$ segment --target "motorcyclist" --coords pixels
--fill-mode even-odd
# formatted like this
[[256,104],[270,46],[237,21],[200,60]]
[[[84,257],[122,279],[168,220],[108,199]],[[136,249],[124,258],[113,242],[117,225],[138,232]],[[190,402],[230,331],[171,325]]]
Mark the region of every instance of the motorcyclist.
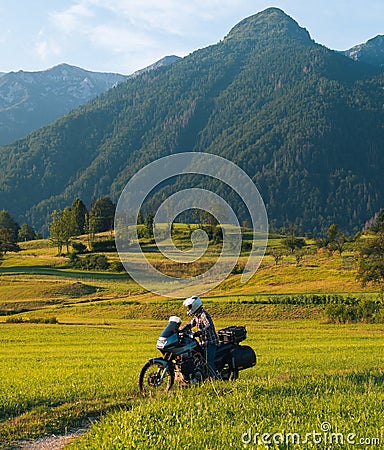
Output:
[[216,349],[219,343],[214,324],[210,315],[203,307],[203,303],[199,296],[193,296],[184,300],[183,304],[187,309],[187,315],[194,317],[180,330],[183,331],[190,330],[195,327],[197,327],[198,331],[194,333],[194,337],[199,337],[201,346],[203,348],[210,375],[215,378],[219,378],[219,373],[216,368],[214,363],[215,359]]

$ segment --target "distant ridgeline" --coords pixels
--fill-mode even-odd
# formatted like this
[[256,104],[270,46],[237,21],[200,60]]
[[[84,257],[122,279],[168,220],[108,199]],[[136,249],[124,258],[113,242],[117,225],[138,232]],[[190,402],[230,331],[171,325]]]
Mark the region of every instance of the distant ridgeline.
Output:
[[[295,224],[300,231],[319,233],[334,222],[347,231],[359,230],[383,206],[384,130],[384,73],[381,67],[357,61],[315,43],[309,33],[279,9],[272,8],[239,22],[219,44],[199,50],[172,64],[135,77],[71,112],[51,125],[35,132],[13,144],[0,148],[0,204],[22,223],[25,219],[39,229],[44,229],[53,210],[62,208],[79,196],[87,205],[95,198],[108,195],[116,202],[128,179],[146,164],[162,156],[185,151],[211,152],[228,158],[241,167],[252,177],[263,197],[272,227]],[[157,191],[147,207],[156,206],[165,194],[194,186],[212,187],[213,181],[191,177],[177,177]],[[241,199],[232,196],[242,215]]]
[[61,64],[46,70],[34,72],[21,71],[6,73],[0,73],[0,145],[5,145],[25,136],[34,130],[50,123],[77,107],[105,92],[114,86],[136,76],[174,62],[180,58],[173,56],[166,56],[155,63],[128,76],[114,73],[93,72],[66,64]]
[[50,123],[66,113],[109,89],[116,84],[125,81],[127,77],[119,74],[90,72],[83,69],[65,64],[61,64],[44,71],[32,72],[20,71],[7,73],[0,77],[0,145],[4,145],[25,136],[32,131]]

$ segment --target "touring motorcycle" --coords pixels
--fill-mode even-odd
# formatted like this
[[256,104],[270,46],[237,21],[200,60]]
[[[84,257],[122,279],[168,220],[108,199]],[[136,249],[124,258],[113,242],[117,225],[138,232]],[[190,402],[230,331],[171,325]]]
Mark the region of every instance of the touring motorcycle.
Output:
[[[180,330],[181,320],[178,316],[171,316],[167,325],[162,332],[157,341],[156,347],[162,353],[162,357],[151,358],[142,368],[139,377],[139,388],[144,393],[156,391],[161,389],[170,390],[176,380],[181,385],[185,386],[201,383],[209,377],[209,373],[203,349],[190,329],[185,331]],[[239,371],[252,367],[256,364],[256,354],[251,347],[239,344],[247,338],[246,328],[242,326],[232,326],[218,331],[219,343],[215,357],[215,366],[222,380],[233,380],[238,378]]]

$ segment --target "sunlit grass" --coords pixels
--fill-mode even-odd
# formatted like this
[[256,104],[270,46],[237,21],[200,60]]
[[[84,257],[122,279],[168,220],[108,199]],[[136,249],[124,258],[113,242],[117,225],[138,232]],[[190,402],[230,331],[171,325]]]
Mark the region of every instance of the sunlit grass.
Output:
[[[251,345],[257,353],[258,361],[256,367],[242,372],[238,381],[233,383],[220,382],[191,389],[177,389],[169,396],[164,394],[153,400],[142,399],[138,393],[137,380],[138,372],[147,359],[158,354],[154,344],[166,321],[136,320],[113,326],[0,325],[0,442],[52,432],[62,432],[89,414],[115,407],[123,408],[121,412],[111,414],[93,427],[88,435],[79,441],[74,448],[131,448],[141,435],[143,439],[138,448],[169,449],[192,445],[196,448],[222,449],[225,442],[232,442],[235,448],[241,448],[240,437],[251,425],[255,431],[274,432],[282,431],[310,432],[313,428],[316,432],[323,421],[327,421],[340,430],[373,436],[380,432],[383,401],[383,355],[384,335],[379,325],[326,325],[316,321],[258,322],[247,320],[248,339],[244,344]],[[235,318],[217,319],[218,328],[239,323]],[[186,432],[192,420],[194,433]],[[119,446],[113,446],[111,442],[120,442]]]
[[[354,256],[352,252],[331,255],[322,251],[307,255],[297,264],[293,255],[287,256],[277,265],[271,255],[265,256],[258,271],[245,286],[240,283],[240,273],[234,274],[203,298],[219,327],[236,324],[247,325],[249,339],[245,342],[254,347],[258,356],[258,366],[242,373],[239,382],[210,384],[188,390],[177,390],[170,396],[161,396],[155,401],[141,399],[137,391],[137,378],[140,368],[149,357],[157,355],[154,343],[168,316],[175,314],[187,320],[180,299],[167,299],[148,293],[124,274],[63,269],[69,259],[56,255],[57,250],[45,240],[22,243],[22,252],[6,254],[0,269],[0,321],[5,322],[6,314],[19,311],[14,317],[28,319],[56,317],[60,325],[0,324],[0,442],[50,433],[60,433],[73,426],[80,426],[84,418],[98,415],[114,408],[122,408],[122,412],[109,415],[76,444],[74,448],[132,448],[133,444],[142,449],[195,448],[207,449],[242,448],[241,435],[251,426],[257,431],[271,432],[285,430],[300,432],[318,430],[323,421],[328,421],[336,428],[359,433],[378,433],[383,407],[383,331],[381,325],[327,325],[323,305],[262,304],[254,299],[297,293],[336,293],[374,296],[372,287],[362,288],[355,280]],[[149,251],[146,255],[151,262],[168,265],[169,274],[178,276],[178,267],[168,263],[160,253]],[[217,257],[218,247],[212,246],[200,264],[213,264]],[[181,247],[189,248],[183,235],[189,232],[185,225],[178,236]],[[244,253],[237,262],[240,270],[248,259]],[[273,238],[268,245],[281,246],[281,239]],[[118,261],[117,253],[107,253],[108,259]],[[89,291],[81,286],[93,287]]]

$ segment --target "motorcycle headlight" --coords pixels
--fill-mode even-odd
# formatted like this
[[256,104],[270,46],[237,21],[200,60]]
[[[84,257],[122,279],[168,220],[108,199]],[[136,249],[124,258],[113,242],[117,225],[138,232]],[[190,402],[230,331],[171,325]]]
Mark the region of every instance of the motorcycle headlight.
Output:
[[165,338],[160,337],[157,341],[156,347],[159,349],[164,349],[167,339]]

